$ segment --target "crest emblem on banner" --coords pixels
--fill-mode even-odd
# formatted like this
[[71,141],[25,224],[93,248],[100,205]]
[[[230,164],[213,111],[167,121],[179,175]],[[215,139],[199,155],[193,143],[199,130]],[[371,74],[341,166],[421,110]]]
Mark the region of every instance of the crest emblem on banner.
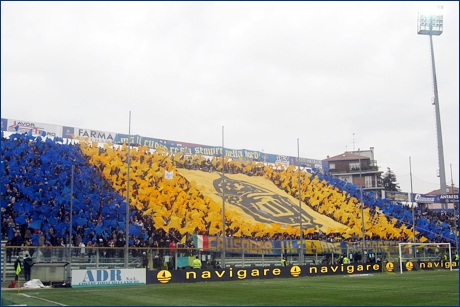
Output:
[[[254,184],[240,180],[235,180],[225,177],[225,189],[224,191],[225,201],[240,208],[247,214],[253,217],[256,221],[270,224],[276,222],[282,224],[289,224],[294,225],[299,223],[299,206],[293,203],[289,198]],[[302,223],[306,228],[322,227],[322,224],[315,222],[314,218],[304,210],[302,208]],[[213,185],[217,193],[222,193],[222,181],[220,178],[213,181]]]

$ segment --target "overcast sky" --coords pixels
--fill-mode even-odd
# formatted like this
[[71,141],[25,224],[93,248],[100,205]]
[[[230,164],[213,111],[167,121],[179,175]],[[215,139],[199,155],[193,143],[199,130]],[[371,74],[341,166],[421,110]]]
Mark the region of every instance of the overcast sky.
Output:
[[[128,2],[34,2],[1,2],[1,117],[122,133],[129,133],[129,111],[131,111],[131,133],[149,137],[215,146],[222,146],[222,125],[226,148],[258,150],[274,154],[297,156],[297,137],[300,141],[300,157],[321,159],[353,150],[375,148],[375,158],[381,171],[392,168],[403,191],[410,192],[409,157],[412,161],[413,191],[424,194],[439,188],[437,141],[429,37],[417,34],[417,15],[420,2]],[[451,163],[454,185],[459,184],[459,2],[436,2],[444,7],[444,34],[433,37],[441,116],[447,184],[451,184]]]

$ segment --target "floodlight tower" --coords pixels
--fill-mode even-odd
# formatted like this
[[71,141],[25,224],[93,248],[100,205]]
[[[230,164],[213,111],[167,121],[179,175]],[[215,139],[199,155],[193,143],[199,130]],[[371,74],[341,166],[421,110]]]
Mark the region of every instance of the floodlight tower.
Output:
[[[446,183],[444,159],[442,134],[438,92],[434,53],[432,36],[434,35],[438,36],[442,34],[443,30],[443,6],[437,6],[433,7],[423,7],[419,8],[418,19],[418,34],[423,35],[429,35],[430,41],[431,57],[434,93],[434,102],[436,113],[437,140],[438,144],[439,175],[440,179],[440,194],[445,195],[446,193]],[[446,205],[442,204],[443,208],[446,209]]]

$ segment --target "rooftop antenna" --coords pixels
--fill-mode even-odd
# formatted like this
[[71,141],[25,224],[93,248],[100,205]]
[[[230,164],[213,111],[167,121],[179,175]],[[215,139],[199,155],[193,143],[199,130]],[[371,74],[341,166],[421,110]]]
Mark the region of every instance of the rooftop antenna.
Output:
[[355,151],[355,138],[354,137],[355,133],[353,133],[353,151]]

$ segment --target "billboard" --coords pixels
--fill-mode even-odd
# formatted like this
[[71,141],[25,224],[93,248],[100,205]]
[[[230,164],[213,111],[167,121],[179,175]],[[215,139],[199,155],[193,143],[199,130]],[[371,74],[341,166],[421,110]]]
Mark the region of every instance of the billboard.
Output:
[[86,139],[91,142],[109,143],[114,143],[115,139],[117,138],[117,134],[113,132],[102,131],[89,129],[79,128],[74,128],[74,134],[75,138],[79,138]]
[[428,204],[435,203],[436,195],[420,194],[413,193],[411,199],[411,201],[419,203],[426,203]]
[[146,285],[146,268],[142,269],[99,269],[77,270],[72,270],[72,287],[76,288],[81,287],[107,286],[134,285]]
[[15,133],[22,133],[26,132],[31,134],[35,136],[62,137],[62,130],[61,126],[46,124],[37,122],[20,120],[12,119],[6,119],[2,118],[1,123],[1,127],[2,131],[10,132]]
[[[121,144],[127,144],[130,136],[131,138],[130,143],[135,146],[145,146],[149,148],[154,149],[161,147],[165,147],[174,154],[180,152],[187,154],[220,157],[224,150],[224,155],[232,159],[261,162],[274,164],[293,165],[297,165],[298,157],[283,155],[270,154],[259,151],[244,149],[237,149],[223,148],[220,146],[210,146],[185,142],[159,139],[137,135],[117,134],[119,133],[67,126],[60,126],[28,121],[1,118],[1,130],[3,131],[23,133],[26,132],[36,136],[45,134],[47,136],[56,136],[69,139],[76,138],[82,139],[91,142]],[[300,157],[300,163],[302,167],[319,169],[323,167],[324,161],[315,159],[304,158]]]
[[409,194],[411,194],[406,192],[390,191],[384,191],[384,198],[389,200],[401,202],[408,202],[409,200]]
[[[427,194],[413,193],[394,191],[384,191],[384,198],[392,201],[403,202],[411,202],[431,204],[436,203],[449,203],[458,202],[458,194],[448,194],[444,195],[438,194]],[[409,195],[411,196],[409,200]]]
[[454,203],[454,202],[458,203],[458,194],[447,194],[443,195],[436,195],[435,200],[436,203]]
[[323,167],[322,164],[322,160],[312,159],[305,158],[299,157],[289,157],[289,164],[292,165],[298,165],[297,159],[298,161],[299,159],[301,167],[314,168],[318,168],[318,169]]
[[342,275],[368,274],[381,273],[383,269],[382,263],[369,263],[363,264],[311,265],[297,265],[266,267],[248,267],[214,268],[195,270],[176,270],[170,271],[166,270],[154,271],[147,271],[147,284],[153,284],[182,283],[197,282],[210,282],[239,280],[262,279],[287,278],[295,278],[309,276]]

